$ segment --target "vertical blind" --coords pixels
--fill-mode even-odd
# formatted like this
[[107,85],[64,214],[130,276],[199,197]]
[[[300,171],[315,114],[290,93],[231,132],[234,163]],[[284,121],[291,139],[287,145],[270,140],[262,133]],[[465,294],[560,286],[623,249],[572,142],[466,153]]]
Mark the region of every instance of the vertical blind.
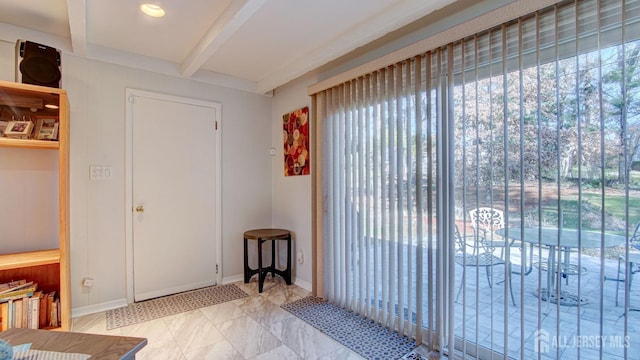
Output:
[[[566,1],[436,49],[425,49],[424,53],[314,94],[322,165],[317,185],[322,193],[323,295],[332,301],[440,351],[481,357],[546,358],[631,358],[630,347],[640,343],[628,335],[640,330],[633,322],[634,287],[623,286],[635,268],[627,266],[636,250],[630,240],[640,215],[640,173],[636,168],[640,138],[639,1],[607,0]],[[500,210],[504,228],[481,233],[470,214],[477,208]],[[477,257],[484,254],[497,264],[486,269]],[[616,306],[614,290],[622,292]],[[575,233],[575,243],[564,242]]]
[[444,93],[448,92],[445,57],[450,56],[446,48],[410,59],[317,94],[315,100],[318,111],[322,113],[323,152],[322,156],[324,205],[323,230],[325,237],[324,259],[326,272],[324,295],[336,303],[369,317],[379,323],[422,341],[423,329],[440,329],[441,334],[426,332],[428,343],[438,344],[438,339],[445,339],[445,326],[449,321],[444,300],[448,298],[449,282],[443,272],[435,272],[437,268],[447,268],[453,253],[449,251],[429,251],[436,248],[445,250],[451,245],[446,239],[450,237],[443,226],[436,232],[436,208],[453,208],[444,204],[453,201],[452,191],[441,191],[448,186],[447,177],[437,175],[450,168],[445,149],[449,142],[436,140],[445,136],[448,125],[442,113],[449,106]]

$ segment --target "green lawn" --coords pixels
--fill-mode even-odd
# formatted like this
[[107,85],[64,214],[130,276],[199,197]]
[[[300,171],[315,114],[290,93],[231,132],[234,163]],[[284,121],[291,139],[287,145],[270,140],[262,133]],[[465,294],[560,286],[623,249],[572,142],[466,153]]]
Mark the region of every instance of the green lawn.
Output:
[[[579,224],[579,215],[582,219],[582,228],[589,230],[599,230],[602,225],[602,210],[603,204],[600,194],[588,193],[583,193],[581,200],[582,204],[581,210],[580,208],[577,194],[566,195],[560,199],[560,203],[562,211],[563,227],[572,228],[577,228]],[[605,217],[605,230],[618,233],[623,234],[625,225],[627,202],[624,194],[607,194],[604,201]],[[543,223],[552,226],[558,226],[558,203],[556,199],[545,201],[542,207],[543,218]],[[628,203],[630,228],[633,229],[636,223],[640,221],[640,197],[634,197],[630,196]]]

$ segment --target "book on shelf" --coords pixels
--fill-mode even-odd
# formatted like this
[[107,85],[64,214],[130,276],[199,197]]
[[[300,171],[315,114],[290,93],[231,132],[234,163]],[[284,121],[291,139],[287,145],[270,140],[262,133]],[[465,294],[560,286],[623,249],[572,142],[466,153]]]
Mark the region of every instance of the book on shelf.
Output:
[[10,291],[0,294],[0,302],[6,302],[12,300],[17,300],[26,297],[31,297],[37,289],[37,285],[32,282],[27,286],[21,286],[15,290],[15,288]]
[[0,331],[3,331],[8,329],[8,303],[1,303],[0,306]]
[[18,299],[13,301],[13,327],[18,328],[22,328],[23,326],[23,303],[22,299]]
[[59,319],[59,299],[56,299],[52,302],[51,307],[51,312],[50,316],[49,325],[51,327],[58,327],[60,322]]
[[[41,314],[40,317],[40,328],[60,327],[60,301],[55,292],[51,292],[43,296],[41,303],[45,302],[45,305],[40,307]],[[44,315],[41,313],[44,312]]]
[[32,284],[34,282],[29,282],[28,284],[26,280],[21,280],[17,281],[14,281],[6,283],[0,284],[0,294],[1,294],[26,287]]
[[45,328],[48,324],[47,314],[48,304],[47,297],[48,299],[48,294],[42,294],[41,299],[39,303],[38,320],[38,327],[36,328]]
[[[61,323],[60,318],[60,299],[56,297],[56,291],[46,292],[37,289],[37,283],[22,281],[11,284],[12,291],[5,292],[0,296],[4,296],[0,303],[0,331],[12,328],[29,328],[34,329],[59,327]],[[7,284],[0,284],[0,288],[4,288],[2,287]]]
[[8,313],[7,318],[8,328],[13,328],[14,322],[14,309],[13,300],[9,300],[8,303]]
[[40,298],[41,297],[33,295],[35,296],[29,299],[29,305],[28,326],[26,327],[33,329],[38,329],[39,327],[39,308]]

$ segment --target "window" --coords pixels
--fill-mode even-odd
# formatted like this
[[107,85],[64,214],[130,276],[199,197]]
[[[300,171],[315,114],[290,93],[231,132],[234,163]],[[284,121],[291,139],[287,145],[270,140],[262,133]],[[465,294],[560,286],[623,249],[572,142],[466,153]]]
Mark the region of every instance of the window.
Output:
[[[563,357],[627,358],[635,340],[629,335],[639,330],[633,321],[634,289],[625,281],[635,270],[632,236],[640,218],[638,150],[640,142],[640,56],[640,4],[636,1],[593,1],[565,2],[392,65],[314,95],[321,125],[324,262],[324,295],[331,300],[441,350],[455,349],[484,358],[499,353],[518,358],[549,358]],[[485,229],[475,216],[480,212],[494,222]]]

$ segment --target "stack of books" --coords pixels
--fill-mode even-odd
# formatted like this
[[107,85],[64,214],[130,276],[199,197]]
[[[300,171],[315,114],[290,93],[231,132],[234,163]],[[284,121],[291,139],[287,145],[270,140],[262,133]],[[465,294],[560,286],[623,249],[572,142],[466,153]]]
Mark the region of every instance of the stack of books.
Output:
[[42,329],[59,327],[60,321],[60,302],[56,295],[55,291],[47,293],[39,290],[37,283],[22,280],[0,284],[0,331],[12,328],[23,328]]

